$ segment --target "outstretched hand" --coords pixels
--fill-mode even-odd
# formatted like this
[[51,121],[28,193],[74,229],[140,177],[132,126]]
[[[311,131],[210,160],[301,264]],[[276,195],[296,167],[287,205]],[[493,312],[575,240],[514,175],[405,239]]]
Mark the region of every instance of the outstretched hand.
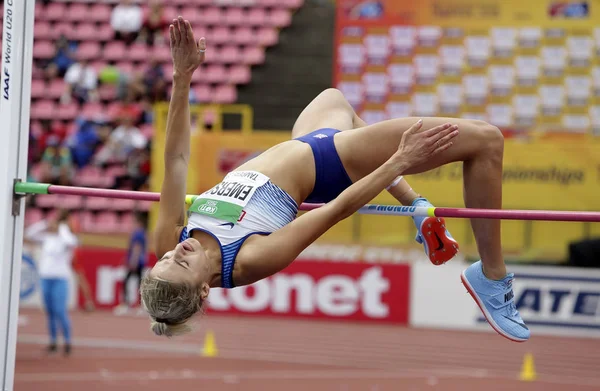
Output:
[[174,70],[174,76],[186,77],[191,79],[192,74],[203,62],[205,58],[206,42],[203,37],[196,41],[190,23],[180,16],[173,20],[172,24],[169,26],[171,54],[172,55]]
[[452,141],[458,134],[458,126],[447,123],[421,132],[422,124],[424,123],[420,120],[403,133],[403,135],[397,152],[394,157],[412,167],[423,164],[432,157],[451,147],[453,143]]

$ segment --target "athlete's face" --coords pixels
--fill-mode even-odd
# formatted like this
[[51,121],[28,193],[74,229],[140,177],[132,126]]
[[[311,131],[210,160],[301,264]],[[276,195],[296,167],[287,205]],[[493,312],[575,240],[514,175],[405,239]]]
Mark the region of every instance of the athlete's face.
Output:
[[167,252],[157,263],[150,272],[152,277],[159,278],[168,281],[203,286],[208,282],[209,276],[209,266],[204,249],[198,241],[190,237],[177,245],[174,250]]

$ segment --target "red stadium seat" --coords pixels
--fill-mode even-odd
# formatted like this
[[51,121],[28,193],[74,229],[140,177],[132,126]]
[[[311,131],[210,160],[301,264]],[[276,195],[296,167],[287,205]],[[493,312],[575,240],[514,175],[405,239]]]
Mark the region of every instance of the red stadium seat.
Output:
[[112,10],[111,5],[97,2],[90,6],[89,15],[90,21],[99,23],[102,22],[106,23],[110,22]]
[[257,36],[257,40],[259,45],[265,47],[275,46],[278,42],[278,32],[274,28],[268,27],[264,27],[259,30]]
[[33,48],[33,55],[34,59],[49,59],[54,57],[55,51],[54,45],[48,41],[35,41]]
[[246,84],[250,82],[251,78],[251,73],[249,67],[245,65],[234,65],[230,70],[228,76],[228,82],[232,84]]
[[77,22],[75,23],[86,21],[89,19],[89,8],[87,4],[77,3],[73,3],[67,10],[66,15],[63,15],[63,18],[72,22]]
[[214,92],[213,97],[214,102],[222,104],[227,104],[234,103],[237,99],[237,91],[235,87],[230,85],[221,85],[216,87]]
[[249,27],[238,27],[232,32],[231,37],[233,42],[239,45],[252,45],[256,44],[256,39],[257,39],[256,35],[253,30]]

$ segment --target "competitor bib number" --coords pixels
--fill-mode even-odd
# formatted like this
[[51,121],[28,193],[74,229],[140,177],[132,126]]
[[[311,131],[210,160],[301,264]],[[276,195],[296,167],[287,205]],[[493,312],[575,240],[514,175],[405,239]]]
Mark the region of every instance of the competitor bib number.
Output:
[[189,208],[189,212],[197,213],[236,224],[242,214],[244,208],[253,196],[257,188],[265,184],[269,178],[257,172],[249,171],[241,171],[239,172],[233,172],[227,175],[222,182],[197,197]]

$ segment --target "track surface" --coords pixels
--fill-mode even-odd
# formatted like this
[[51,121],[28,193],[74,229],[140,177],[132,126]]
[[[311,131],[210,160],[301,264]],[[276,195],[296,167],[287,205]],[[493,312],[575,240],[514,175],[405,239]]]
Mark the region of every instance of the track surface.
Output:
[[[388,326],[225,316],[206,316],[192,335],[168,340],[151,335],[147,318],[132,316],[115,317],[111,312],[73,313],[74,349],[70,358],[57,354],[48,357],[44,350],[47,340],[44,314],[38,310],[22,310],[17,351],[15,390],[26,391],[47,389],[97,391],[141,390],[148,391],[159,390],[190,391],[205,390],[309,390],[372,391],[395,390],[512,390],[600,390],[600,339],[537,337],[523,344],[510,342],[494,333],[427,330]],[[538,377],[533,383],[517,380],[525,353],[533,353]],[[201,356],[204,337],[208,329],[214,331],[219,357],[209,358]]]

